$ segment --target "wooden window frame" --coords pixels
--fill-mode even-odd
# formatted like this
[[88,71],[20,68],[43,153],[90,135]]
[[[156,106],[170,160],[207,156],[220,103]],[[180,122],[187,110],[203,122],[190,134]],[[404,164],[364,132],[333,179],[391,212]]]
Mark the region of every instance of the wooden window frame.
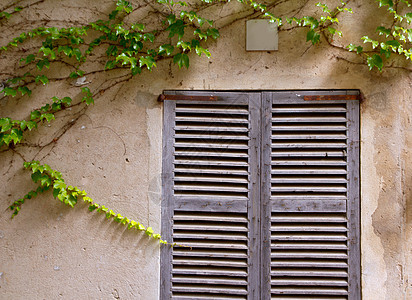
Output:
[[[261,176],[251,175],[249,186],[251,199],[260,199],[259,205],[251,201],[248,209],[250,224],[249,240],[255,239],[249,253],[256,253],[250,261],[249,294],[248,299],[270,299],[270,237],[269,222],[271,210],[266,208],[270,206],[270,179],[271,165],[266,159],[270,158],[271,144],[271,118],[269,118],[272,101],[279,99],[301,99],[305,96],[319,96],[320,101],[336,103],[336,101],[343,102],[341,95],[351,95],[347,98],[354,98],[360,91],[352,90],[332,90],[327,91],[297,91],[283,92],[279,91],[239,92],[172,91],[166,91],[166,95],[176,95],[164,101],[163,166],[162,178],[163,182],[162,201],[162,237],[170,241],[172,234],[172,220],[174,203],[172,199],[173,181],[173,144],[175,105],[179,95],[188,96],[215,96],[219,98],[245,94],[250,99],[251,109],[251,128],[259,130],[250,146],[253,148],[251,160],[256,168],[261,169]],[[348,299],[353,300],[361,299],[360,274],[360,200],[359,159],[359,101],[347,101],[347,115],[350,126],[347,131],[347,136],[350,141],[347,148],[348,168],[347,216],[350,216],[348,226],[349,267],[348,284]],[[161,250],[161,265],[160,300],[170,299],[171,293],[171,272],[172,268],[171,257],[171,247],[163,246]],[[337,100],[330,100],[333,95],[338,95]],[[253,104],[261,102],[258,106]]]

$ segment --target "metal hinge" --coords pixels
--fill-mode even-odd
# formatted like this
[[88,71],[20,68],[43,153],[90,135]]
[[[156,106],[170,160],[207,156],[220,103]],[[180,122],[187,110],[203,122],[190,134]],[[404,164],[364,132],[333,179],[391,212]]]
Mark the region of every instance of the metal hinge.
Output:
[[158,96],[158,101],[172,100],[176,101],[177,100],[181,100],[200,101],[217,101],[219,97],[215,96],[198,96],[178,95],[168,95],[162,94]]

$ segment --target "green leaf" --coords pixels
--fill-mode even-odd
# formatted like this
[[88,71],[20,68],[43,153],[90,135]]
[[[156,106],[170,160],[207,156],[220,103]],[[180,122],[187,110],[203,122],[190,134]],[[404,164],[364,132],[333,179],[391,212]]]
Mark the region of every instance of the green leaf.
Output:
[[41,115],[41,113],[37,110],[35,110],[31,112],[30,117],[31,120],[39,119]]
[[175,48],[171,45],[169,44],[164,44],[159,47],[159,55],[165,55],[163,54],[170,55],[173,53],[174,49]]
[[139,61],[140,67],[142,67],[146,65],[147,69],[151,70],[154,67],[156,67],[156,63],[153,57],[149,56],[144,56],[146,57],[140,57]]
[[373,68],[373,67],[377,67],[380,71],[382,71],[383,65],[383,61],[381,56],[377,54],[374,54],[374,55],[367,58],[367,62],[370,70],[374,69]]
[[147,33],[143,35],[143,37],[144,41],[150,40],[148,41],[154,42],[155,37],[153,33]]
[[28,64],[35,60],[35,55],[33,54],[29,54],[31,55],[28,55],[25,59],[26,64]]
[[355,44],[350,44],[346,47],[350,50],[348,51],[356,51],[358,55],[359,54],[363,52],[363,47],[354,45]]
[[63,97],[65,98],[61,99],[61,103],[62,103],[67,106],[70,106],[72,101],[73,100],[69,97]]
[[48,69],[49,69],[50,63],[48,59],[46,58],[42,60],[39,60],[36,65],[36,67],[40,70],[42,70],[44,66]]
[[148,227],[145,232],[146,235],[151,236],[153,233],[154,232],[152,228],[150,227]]
[[46,119],[49,124],[52,120],[55,120],[55,118],[54,114],[50,113],[45,113],[41,115],[40,118],[41,120]]
[[48,78],[44,75],[39,75],[35,77],[35,82],[38,83],[39,81],[44,85],[45,85],[49,82]]
[[173,58],[173,62],[179,66],[179,68],[181,68],[185,65],[187,69],[189,66],[189,58],[187,54],[183,53],[177,53]]
[[15,89],[8,87],[5,88],[1,91],[3,92],[5,96],[10,96],[15,97],[17,95],[17,91]]
[[306,41],[311,41],[313,45],[319,42],[320,38],[320,34],[317,32],[316,32],[312,29],[310,30],[309,30],[307,34],[307,38]]
[[10,118],[1,118],[0,120],[0,124],[1,132],[5,132],[11,129],[12,127],[12,123]]
[[166,31],[170,31],[169,33],[169,37],[172,37],[176,35],[177,34],[180,40],[183,37],[185,28],[186,26],[183,21],[184,20],[178,19],[176,21],[171,24],[170,24],[168,28],[166,28]]
[[34,128],[37,128],[37,123],[33,121],[28,121],[27,123],[27,127],[30,131]]
[[22,10],[24,8],[21,6],[16,6],[15,8],[14,6],[14,11],[18,12]]
[[208,28],[206,32],[207,36],[211,36],[213,39],[217,39],[220,35],[219,31],[215,28]]
[[380,27],[377,27],[377,32],[379,32],[379,35],[385,35],[387,37],[391,34],[391,30],[390,28],[386,28],[382,26],[378,26]]
[[23,97],[26,93],[27,94],[30,96],[32,92],[29,88],[24,86],[20,86],[19,88],[18,86],[18,91],[20,91]]

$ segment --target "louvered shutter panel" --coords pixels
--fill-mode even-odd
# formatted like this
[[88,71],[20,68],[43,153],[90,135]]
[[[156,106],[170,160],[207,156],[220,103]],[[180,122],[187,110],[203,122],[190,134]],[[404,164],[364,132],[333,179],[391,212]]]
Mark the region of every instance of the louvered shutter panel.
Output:
[[267,291],[270,290],[271,299],[360,299],[359,274],[359,187],[358,164],[359,138],[358,134],[359,116],[358,101],[303,101],[301,93],[263,93],[263,162],[262,206],[262,220],[263,224],[262,235],[263,244],[262,253],[263,268],[262,285],[262,299],[268,299]]
[[[259,261],[259,214],[260,184],[258,174],[260,159],[260,93],[213,93],[220,101],[165,101],[163,177],[162,232],[164,238],[177,245],[172,248],[163,246],[161,257],[161,299],[258,299]],[[211,93],[190,92],[190,95],[201,95],[210,96]]]

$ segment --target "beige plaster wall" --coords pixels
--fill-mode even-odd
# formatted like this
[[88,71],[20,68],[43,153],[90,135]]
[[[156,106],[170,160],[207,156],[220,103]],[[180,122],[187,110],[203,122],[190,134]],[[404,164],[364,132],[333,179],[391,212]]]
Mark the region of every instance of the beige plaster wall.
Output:
[[[83,203],[72,209],[55,200],[48,194],[26,202],[17,217],[11,221],[7,207],[33,187],[29,173],[22,169],[23,160],[37,159],[62,172],[67,182],[85,189],[94,200],[160,231],[162,106],[156,99],[163,90],[264,90],[335,89],[360,89],[364,96],[361,106],[361,203],[362,290],[364,299],[411,299],[412,191],[411,150],[411,98],[412,72],[398,68],[388,68],[381,73],[369,70],[357,57],[323,43],[315,47],[305,42],[305,30],[279,31],[279,52],[245,52],[245,20],[232,21],[241,4],[234,3],[230,6],[203,13],[220,17],[221,39],[210,44],[212,59],[191,55],[191,68],[180,70],[168,60],[158,62],[158,68],[112,87],[91,106],[84,111],[76,107],[59,114],[56,121],[28,135],[30,145],[0,152],[0,299],[158,299],[159,279],[159,245],[143,235],[132,233],[96,214],[90,214]],[[14,27],[4,27],[1,45],[13,36],[12,29],[22,31],[42,23],[35,20],[43,19],[46,26],[61,26],[67,22],[78,24],[105,17],[112,7],[111,1],[97,1],[86,4],[82,1],[33,1],[31,8],[23,12],[23,20],[16,16]],[[81,96],[70,80],[55,80],[46,88],[36,90],[31,98],[0,99],[0,117],[25,118],[30,109],[38,107],[54,95],[62,97],[69,94],[79,101]],[[357,42],[365,30],[381,25],[373,1],[357,0],[350,3],[356,14],[344,18],[344,29],[350,28],[340,43]],[[276,13],[290,15],[311,12],[315,2],[310,0],[303,12],[298,10],[305,1],[285,1],[277,7]],[[124,73],[110,72],[106,74],[97,73],[87,77],[91,91],[121,78]],[[19,54],[11,52],[11,56],[0,54],[0,72],[3,79],[19,65],[12,60]],[[65,66],[53,70],[55,78],[64,75]],[[86,71],[94,71],[101,58],[86,66]]]

